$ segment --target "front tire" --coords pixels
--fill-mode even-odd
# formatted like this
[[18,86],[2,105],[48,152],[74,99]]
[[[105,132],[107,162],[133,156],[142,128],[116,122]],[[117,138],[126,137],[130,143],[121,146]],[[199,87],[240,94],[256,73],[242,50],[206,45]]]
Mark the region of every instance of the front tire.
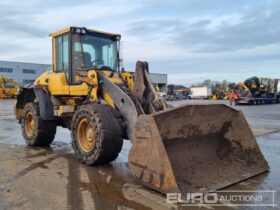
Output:
[[79,160],[87,165],[97,165],[109,163],[117,158],[123,144],[123,130],[122,121],[120,113],[116,110],[107,105],[95,104],[89,104],[87,105],[82,105],[75,113],[72,120],[71,128],[72,146],[75,153]]
[[55,137],[56,131],[56,122],[54,121],[48,121],[41,119],[39,111],[39,107],[37,103],[31,102],[32,103],[27,103],[24,108],[24,116],[21,122],[22,133],[27,145],[32,146],[48,146],[51,144]]

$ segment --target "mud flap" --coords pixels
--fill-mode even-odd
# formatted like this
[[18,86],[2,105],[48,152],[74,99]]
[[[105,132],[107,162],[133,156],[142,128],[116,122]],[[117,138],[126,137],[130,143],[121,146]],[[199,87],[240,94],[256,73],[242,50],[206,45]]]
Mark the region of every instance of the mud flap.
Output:
[[134,143],[129,154],[129,165],[132,175],[143,184],[163,193],[176,192],[186,193],[191,192],[200,192],[204,193],[222,188],[246,179],[269,170],[269,167],[261,152],[254,136],[242,112],[228,106],[219,104],[215,105],[189,105],[174,109],[149,115],[141,115],[137,121],[134,134]]
[[38,88],[34,88],[34,90],[35,94],[38,99],[39,103],[40,115],[43,120],[54,120],[55,118],[54,114],[53,113],[53,104],[51,100],[51,95],[49,93],[45,93],[43,90],[43,89]]

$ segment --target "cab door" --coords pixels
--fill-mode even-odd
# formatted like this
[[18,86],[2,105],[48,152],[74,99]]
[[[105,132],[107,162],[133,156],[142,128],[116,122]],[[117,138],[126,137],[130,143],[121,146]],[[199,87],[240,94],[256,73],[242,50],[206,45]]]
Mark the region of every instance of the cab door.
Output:
[[69,95],[70,93],[69,88],[70,66],[70,58],[69,54],[70,50],[70,37],[69,33],[66,33],[53,38],[53,62],[54,74],[49,75],[49,79],[48,84],[50,92],[54,95]]
[[78,69],[86,66],[85,63],[85,58],[83,53],[82,46],[80,38],[80,34],[76,33],[72,33],[71,36],[71,70],[72,68],[69,78],[69,82],[70,86],[69,87],[70,95],[81,96],[86,96],[88,93],[88,85],[85,83],[78,81],[75,80],[76,69],[77,70]]

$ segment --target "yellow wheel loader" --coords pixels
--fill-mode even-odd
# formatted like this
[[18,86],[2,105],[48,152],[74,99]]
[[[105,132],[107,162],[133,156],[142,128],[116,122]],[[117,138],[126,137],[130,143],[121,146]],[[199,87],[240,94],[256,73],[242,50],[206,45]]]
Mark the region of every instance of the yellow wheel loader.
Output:
[[261,152],[254,136],[243,114],[239,111],[224,105],[188,105],[168,110],[166,103],[156,92],[149,75],[149,67],[147,62],[137,61],[135,73],[120,69],[119,46],[121,35],[78,27],[71,27],[51,34],[53,50],[53,71],[42,74],[32,85],[22,88],[17,100],[15,114],[21,125],[23,136],[27,144],[31,146],[48,146],[54,141],[57,126],[62,126],[71,130],[72,146],[76,156],[83,163],[90,165],[106,164],[116,159],[122,148],[123,139],[130,139],[132,146],[128,158],[129,168],[133,176],[141,183],[162,193],[175,192],[206,192],[216,190],[264,172],[269,169],[268,165]]
[[11,79],[7,78],[3,76],[0,76],[0,99],[16,98],[17,97],[20,86],[18,83]]

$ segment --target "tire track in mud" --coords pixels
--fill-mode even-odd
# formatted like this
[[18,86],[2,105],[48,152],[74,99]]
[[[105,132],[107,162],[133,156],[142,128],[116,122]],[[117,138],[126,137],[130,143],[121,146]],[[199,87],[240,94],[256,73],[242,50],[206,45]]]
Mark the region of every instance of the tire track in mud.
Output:
[[54,153],[53,152],[51,149],[48,149],[43,151],[36,153],[38,154],[31,154],[24,157],[26,158],[34,158],[42,156],[50,155]]
[[45,164],[49,163],[58,158],[62,156],[60,155],[55,155],[42,161],[38,162],[32,164],[26,168],[18,172],[14,175],[10,177],[6,180],[5,184],[8,184],[17,180],[23,176],[36,169],[41,168],[48,168]]
[[[66,152],[70,149],[64,146],[66,145],[54,144],[56,147],[54,151],[52,148],[46,148],[42,151],[35,154],[25,156],[24,158],[34,158],[53,154],[54,155],[42,161],[36,162],[18,172],[14,175],[9,177],[6,181],[2,182],[0,188],[6,187],[7,184],[14,182],[20,178],[34,170],[38,169],[39,168],[48,168],[45,164],[52,162],[52,161],[61,157],[65,157],[65,154],[57,154],[55,153],[62,152]],[[34,150],[35,148],[31,149]]]
[[[15,175],[11,176],[6,180],[1,180],[0,185],[0,192],[4,190],[10,191],[8,190],[10,189],[6,189],[10,186],[8,185],[11,184],[27,174],[39,168],[48,168],[45,164],[49,163],[58,158],[59,157],[60,157],[59,155],[55,155],[51,157],[39,162],[34,163],[18,172]],[[21,208],[26,201],[22,201],[17,203],[13,203],[7,202],[0,197],[0,209],[13,209],[17,207]]]
[[[14,175],[9,177],[5,180],[0,180],[0,191],[2,191],[9,188],[9,185],[31,172],[39,168],[47,169],[49,167],[45,165],[61,157],[68,161],[68,180],[79,180],[80,174],[79,176],[79,171],[78,166],[72,158],[67,157],[67,155],[74,155],[68,152],[72,151],[69,147],[69,144],[62,142],[54,142],[50,148],[33,148],[31,147],[30,151],[39,151],[34,154],[27,154],[23,157],[27,159],[32,159],[40,157],[49,156],[49,157],[41,161],[33,163],[27,167],[19,171]],[[79,185],[71,184],[71,181],[69,181],[67,187],[67,209],[75,210],[78,209],[83,209],[82,200],[82,195],[79,188]],[[8,209],[19,206],[22,206],[22,203],[8,203],[4,201],[0,198],[0,209],[5,208],[3,209]]]

